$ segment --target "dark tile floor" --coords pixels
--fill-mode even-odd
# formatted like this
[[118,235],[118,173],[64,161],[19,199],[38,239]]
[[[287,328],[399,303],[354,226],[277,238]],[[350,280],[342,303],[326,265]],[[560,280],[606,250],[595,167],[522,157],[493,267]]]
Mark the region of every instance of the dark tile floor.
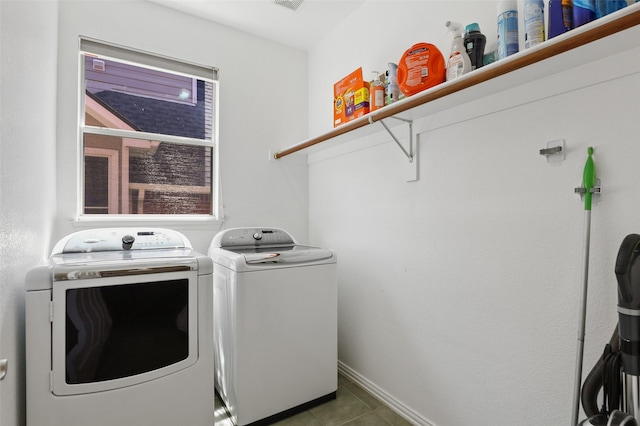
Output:
[[[353,382],[343,375],[338,374],[338,383],[337,398],[333,400],[283,420],[274,424],[282,426],[410,426],[409,422],[397,414],[357,384]],[[215,406],[216,410],[215,419],[215,426],[233,426],[216,395]]]

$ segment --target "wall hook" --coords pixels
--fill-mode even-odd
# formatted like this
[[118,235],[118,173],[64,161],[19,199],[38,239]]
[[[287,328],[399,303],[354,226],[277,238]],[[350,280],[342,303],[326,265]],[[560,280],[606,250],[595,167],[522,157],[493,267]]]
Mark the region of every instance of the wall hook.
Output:
[[561,139],[548,142],[547,147],[539,150],[540,154],[546,157],[549,163],[561,162],[565,159],[564,148],[564,139]]
[[[601,182],[600,178],[595,178],[595,185],[589,190],[592,195],[593,203],[596,204],[600,201],[602,190]],[[574,188],[574,193],[579,194],[582,201],[587,190],[584,186]]]
[[559,153],[562,152],[562,148],[561,146],[557,146],[555,147],[543,149],[540,150],[540,154],[546,156]]

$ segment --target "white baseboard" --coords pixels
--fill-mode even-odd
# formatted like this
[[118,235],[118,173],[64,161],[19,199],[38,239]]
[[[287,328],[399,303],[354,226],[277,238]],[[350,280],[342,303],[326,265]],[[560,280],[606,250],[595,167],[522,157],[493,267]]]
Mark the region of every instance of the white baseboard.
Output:
[[435,425],[404,404],[372,382],[345,364],[338,360],[338,371],[351,380],[382,401],[387,406],[411,423],[417,426],[435,426]]

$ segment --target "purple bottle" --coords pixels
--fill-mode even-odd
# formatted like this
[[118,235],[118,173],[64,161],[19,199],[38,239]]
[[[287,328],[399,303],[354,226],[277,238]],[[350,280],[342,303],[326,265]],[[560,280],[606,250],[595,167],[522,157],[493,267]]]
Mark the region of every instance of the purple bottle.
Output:
[[548,37],[549,39],[568,31],[573,28],[573,19],[572,0],[549,0],[549,22]]
[[596,9],[595,0],[573,0],[573,24],[574,28],[578,27],[596,19]]

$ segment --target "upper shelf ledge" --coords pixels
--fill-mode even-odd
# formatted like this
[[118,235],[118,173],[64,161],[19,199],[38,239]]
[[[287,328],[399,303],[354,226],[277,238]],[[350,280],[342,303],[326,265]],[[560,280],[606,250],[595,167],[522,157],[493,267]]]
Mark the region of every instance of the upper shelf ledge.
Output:
[[360,128],[407,111],[417,107],[506,74],[520,69],[630,28],[640,24],[640,3],[636,3],[616,12],[582,26],[528,49],[464,75],[454,80],[443,83],[375,111],[338,127],[328,132],[308,139],[274,153],[274,158],[278,159]]

